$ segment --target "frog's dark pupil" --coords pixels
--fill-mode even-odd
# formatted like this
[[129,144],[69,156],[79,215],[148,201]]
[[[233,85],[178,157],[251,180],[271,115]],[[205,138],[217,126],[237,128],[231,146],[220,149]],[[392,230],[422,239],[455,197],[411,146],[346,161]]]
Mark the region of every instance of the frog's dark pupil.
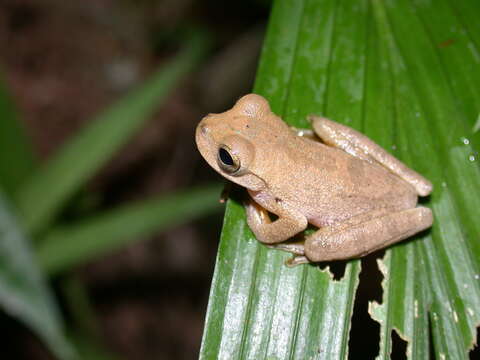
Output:
[[221,160],[225,165],[232,166],[234,165],[234,162],[232,157],[228,152],[228,151],[223,148],[220,148],[219,151],[219,156]]

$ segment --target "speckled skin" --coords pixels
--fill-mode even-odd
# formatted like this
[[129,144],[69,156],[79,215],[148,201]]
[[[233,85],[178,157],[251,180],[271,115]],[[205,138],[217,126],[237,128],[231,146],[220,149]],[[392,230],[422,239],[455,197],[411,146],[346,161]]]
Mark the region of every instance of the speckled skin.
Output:
[[[430,182],[403,164],[365,136],[350,128],[327,119],[313,116],[309,118],[315,133],[322,142],[312,136],[299,136],[312,132],[307,130],[293,130],[271,111],[267,101],[259,95],[250,94],[241,98],[232,109],[220,114],[211,114],[202,119],[197,128],[196,137],[197,146],[202,155],[213,168],[228,179],[246,188],[251,198],[246,207],[248,224],[259,241],[293,253],[297,255],[289,264],[294,264],[359,257],[404,239],[431,226],[433,220],[431,211],[424,207],[416,207],[418,196],[426,196],[433,190]],[[305,239],[304,243],[279,244],[305,229],[309,222],[320,229]],[[229,153],[234,163],[231,168],[225,165],[219,155],[220,146]],[[268,211],[278,216],[277,220],[271,222]]]

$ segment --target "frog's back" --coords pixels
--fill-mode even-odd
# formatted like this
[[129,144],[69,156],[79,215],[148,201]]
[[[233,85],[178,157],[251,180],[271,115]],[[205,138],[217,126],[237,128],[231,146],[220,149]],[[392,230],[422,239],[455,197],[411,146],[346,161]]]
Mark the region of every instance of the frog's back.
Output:
[[310,222],[318,226],[322,226],[345,220],[356,215],[382,208],[388,208],[394,210],[400,210],[414,207],[417,202],[417,196],[413,187],[381,165],[375,162],[371,163],[352,156],[339,149],[328,146],[308,139],[300,138],[301,144],[297,144],[296,151],[290,153],[290,162],[295,165],[294,170],[287,173],[283,182],[284,186],[291,187],[284,194],[294,194],[287,197],[286,201],[306,215]]

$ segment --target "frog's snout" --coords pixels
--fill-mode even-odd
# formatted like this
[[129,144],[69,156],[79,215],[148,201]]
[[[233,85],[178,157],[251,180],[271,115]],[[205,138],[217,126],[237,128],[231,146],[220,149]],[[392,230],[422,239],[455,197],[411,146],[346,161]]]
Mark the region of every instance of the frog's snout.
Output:
[[196,138],[197,146],[201,151],[200,147],[201,149],[202,144],[205,146],[208,136],[210,130],[208,126],[202,122],[197,125],[196,134]]
[[203,119],[197,126],[195,140],[196,138],[197,147],[201,154],[206,158],[210,148],[211,148],[212,136],[211,130],[212,130],[208,123],[205,123],[205,119]]
[[212,127],[213,124],[214,126],[213,120],[211,114],[207,115],[208,116],[203,117],[197,127],[197,130],[201,135],[206,136],[210,135]]
[[199,126],[199,130],[202,135],[206,136],[208,134],[209,130],[208,126],[206,124],[200,123]]

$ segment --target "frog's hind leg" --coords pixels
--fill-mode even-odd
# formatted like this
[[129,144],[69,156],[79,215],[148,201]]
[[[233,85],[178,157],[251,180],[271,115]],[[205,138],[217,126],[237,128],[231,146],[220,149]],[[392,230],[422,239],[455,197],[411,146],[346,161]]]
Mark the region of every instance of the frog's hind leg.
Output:
[[432,184],[426,179],[408,167],[366,136],[347,126],[340,124],[328,119],[312,115],[308,117],[315,132],[325,144],[339,148],[351,155],[370,162],[374,161],[385,167],[414,187],[418,195],[423,196],[427,196],[432,190]]
[[307,237],[305,241],[305,255],[310,261],[314,262],[338,260],[360,257],[405,239],[431,226],[433,220],[431,210],[425,207],[417,207],[411,209],[403,210],[398,212],[386,213],[378,217],[368,219],[365,214],[348,220],[347,222],[319,229],[313,234]]

